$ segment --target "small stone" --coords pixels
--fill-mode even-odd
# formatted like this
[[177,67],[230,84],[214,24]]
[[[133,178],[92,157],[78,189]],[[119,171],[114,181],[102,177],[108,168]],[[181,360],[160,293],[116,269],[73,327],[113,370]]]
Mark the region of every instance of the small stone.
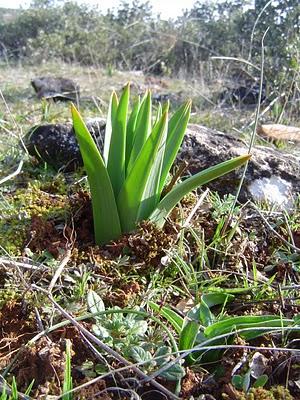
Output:
[[79,85],[70,79],[59,77],[39,77],[31,80],[31,84],[37,94],[38,98],[42,98],[58,100],[70,100],[75,102],[79,100],[80,94],[80,90]]
[[300,128],[292,126],[290,126],[279,124],[266,124],[264,125],[259,125],[257,129],[257,133],[262,136],[270,139],[277,140],[282,140],[300,143]]
[[250,183],[248,187],[249,191],[251,195],[254,200],[262,201],[266,201],[270,204],[276,205],[283,209],[293,209],[293,201],[292,184],[277,176],[272,176],[269,178],[265,178],[257,179]]

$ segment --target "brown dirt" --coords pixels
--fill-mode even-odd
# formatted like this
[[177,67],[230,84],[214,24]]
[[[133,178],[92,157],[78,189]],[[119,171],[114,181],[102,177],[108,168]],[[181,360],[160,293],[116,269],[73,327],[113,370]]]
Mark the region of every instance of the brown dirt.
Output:
[[68,243],[68,239],[60,232],[57,229],[54,222],[50,220],[46,220],[40,216],[34,215],[31,220],[31,223],[27,233],[27,237],[28,241],[27,247],[33,252],[38,254],[43,251],[46,250],[54,256],[52,257],[58,258],[60,254],[60,251],[66,249]]
[[35,324],[31,307],[28,306],[25,300],[21,301],[12,300],[5,303],[0,312],[0,369],[4,369],[16,354],[18,350],[32,338],[36,332]]

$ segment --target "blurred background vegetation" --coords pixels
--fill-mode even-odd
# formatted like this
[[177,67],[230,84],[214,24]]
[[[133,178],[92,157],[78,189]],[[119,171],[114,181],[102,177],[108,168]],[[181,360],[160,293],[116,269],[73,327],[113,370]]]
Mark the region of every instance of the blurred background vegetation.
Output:
[[[236,115],[229,111],[229,107],[218,107],[229,92],[240,86],[258,85],[259,80],[263,34],[268,30],[264,42],[264,95],[267,99],[261,121],[299,125],[300,106],[300,0],[228,0],[213,2],[206,0],[195,2],[193,7],[174,19],[166,20],[155,14],[150,3],[140,0],[124,1],[116,8],[103,12],[98,8],[62,0],[33,0],[29,9],[0,9],[0,66],[4,72],[2,89],[7,99],[14,95],[11,87],[30,70],[31,78],[34,70],[39,68],[38,75],[43,70],[79,80],[74,74],[74,66],[84,67],[82,71],[92,68],[104,71],[100,84],[105,85],[104,80],[110,77],[116,82],[116,71],[127,71],[122,80],[144,77],[148,86],[160,86],[159,92],[175,93],[180,104],[181,98],[191,97],[197,114],[192,121],[225,131],[232,128],[243,129],[248,126],[253,119],[252,111],[242,107],[237,113],[237,104],[228,104]],[[100,90],[93,82],[93,95]],[[12,83],[7,79],[7,71],[11,71]],[[23,68],[17,73],[18,66]],[[152,75],[158,75],[154,81]]]
[[98,9],[75,3],[50,0],[34,0],[29,9],[12,10],[0,9],[0,54],[2,61],[21,60],[30,63],[40,63],[53,59],[111,68],[176,75],[181,74],[209,76],[211,63],[206,63],[214,56],[228,56],[242,58],[257,64],[261,51],[261,38],[268,27],[270,28],[265,41],[265,69],[268,78],[278,83],[284,78],[291,77],[299,70],[300,34],[300,4],[298,0],[267,1],[263,0],[227,0],[222,2],[198,1],[193,7],[175,20],[163,20],[154,14],[150,4],[139,0],[129,3],[123,0],[118,8],[104,14]]

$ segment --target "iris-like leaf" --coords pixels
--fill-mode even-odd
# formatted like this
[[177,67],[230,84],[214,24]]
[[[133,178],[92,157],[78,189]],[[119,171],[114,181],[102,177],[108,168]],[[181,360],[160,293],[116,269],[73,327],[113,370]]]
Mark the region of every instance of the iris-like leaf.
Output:
[[[193,320],[188,320],[185,324],[180,334],[179,341],[179,347],[178,345],[179,350],[188,350],[193,348],[199,331],[200,325],[199,323]],[[191,364],[195,361],[194,360],[191,354],[186,357],[186,361],[190,364]]]
[[159,103],[157,108],[155,120],[153,126],[158,123],[162,115],[163,114],[162,109],[161,103]]
[[[154,158],[153,163],[149,177],[147,181],[145,189],[143,193],[142,200],[139,207],[137,219],[139,220],[143,220],[149,217],[149,215],[157,205],[160,199],[161,195],[160,184],[162,168],[163,161],[164,157],[167,134],[167,126],[168,120],[166,116],[166,122],[155,159]],[[165,114],[167,115],[167,111]]]
[[131,171],[136,159],[143,147],[151,131],[151,94],[148,90],[142,101],[138,112],[134,134],[134,139],[130,156],[127,169],[127,174]]
[[190,116],[191,106],[191,100],[178,109],[173,115],[170,120],[169,125],[166,145],[161,175],[160,180],[160,192],[163,188],[168,174],[176,157],[184,136]]
[[74,106],[72,108],[74,127],[87,174],[91,192],[96,244],[103,244],[120,236],[122,232],[127,232],[135,228],[140,220],[149,218],[161,228],[169,213],[182,197],[195,188],[232,170],[248,160],[250,156],[242,156],[211,168],[196,175],[179,184],[174,188],[161,200],[161,194],[165,181],[184,136],[190,113],[191,103],[187,102],[176,111],[172,117],[168,128],[167,114],[169,106],[168,101],[162,108],[159,104],[157,116],[163,115],[156,121],[151,129],[151,93],[147,91],[140,105],[139,99],[134,105],[127,123],[130,90],[128,84],[124,89],[119,102],[115,92],[111,95],[104,144],[103,159],[100,154],[82,119]]
[[[204,333],[206,337],[210,338],[232,332],[236,330],[244,329],[249,328],[257,328],[252,331],[247,331],[239,333],[240,336],[246,339],[252,339],[270,332],[276,328],[291,326],[293,325],[293,320],[288,319],[284,319],[279,316],[269,315],[262,315],[260,316],[250,316],[232,317],[216,322],[205,329]],[[261,328],[270,328],[269,330],[265,329],[258,329]]]
[[111,138],[112,130],[112,126],[113,122],[115,119],[118,106],[118,99],[116,94],[113,90],[110,100],[109,106],[106,123],[105,132],[104,144],[103,153],[103,158],[106,166],[107,166],[109,151]]
[[224,162],[200,172],[180,183],[175,186],[159,203],[157,207],[154,211],[150,216],[149,219],[157,225],[158,227],[162,227],[164,224],[166,219],[171,211],[175,206],[186,194],[202,185],[207,183],[235,169],[243,164],[250,159],[251,155],[247,154]]
[[107,164],[107,168],[108,172],[115,195],[117,197],[124,182],[125,178],[125,157],[126,139],[127,117],[129,98],[130,86],[131,85],[127,84],[121,96],[116,113],[115,117],[112,123],[112,128],[109,151],[108,159]]
[[116,203],[111,183],[104,162],[94,141],[80,115],[73,104],[71,108],[75,134],[78,141],[85,168],[87,174],[91,193],[92,203],[95,238],[96,243],[101,244],[117,238],[121,235],[121,227]]
[[[122,231],[127,232],[133,229],[138,221],[138,213],[141,206],[144,191],[146,187],[149,176],[157,154],[162,137],[164,134],[167,122],[167,114],[164,114],[158,124],[154,128],[144,145],[127,177],[118,197],[117,202],[121,224]],[[151,211],[150,209],[148,216],[151,212]]]
[[126,174],[127,172],[128,164],[134,141],[136,130],[136,128],[137,118],[140,106],[140,98],[138,98],[136,102],[134,104],[128,120],[127,126],[126,137],[126,153],[125,157],[126,167]]
[[152,310],[156,311],[157,312],[162,316],[167,319],[167,321],[171,324],[178,334],[182,331],[182,328],[184,323],[184,319],[176,312],[167,306],[161,306],[151,301],[148,303]]

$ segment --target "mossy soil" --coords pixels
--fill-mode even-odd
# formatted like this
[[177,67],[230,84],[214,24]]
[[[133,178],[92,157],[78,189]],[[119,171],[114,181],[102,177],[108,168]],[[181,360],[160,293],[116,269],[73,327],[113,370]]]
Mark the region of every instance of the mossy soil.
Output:
[[[2,259],[11,260],[10,264],[1,264],[1,296],[0,300],[1,352],[0,363],[2,371],[8,368],[7,378],[15,375],[19,390],[24,391],[34,378],[33,398],[44,398],[48,395],[60,395],[65,363],[65,338],[72,340],[72,372],[74,387],[87,382],[91,376],[95,376],[95,367],[99,361],[75,327],[69,326],[60,328],[36,341],[28,347],[28,342],[37,335],[44,325],[48,327],[51,307],[44,295],[33,293],[30,289],[30,284],[36,284],[47,289],[57,267],[69,250],[69,259],[54,288],[53,294],[61,306],[78,317],[87,311],[86,296],[88,288],[100,293],[107,307],[118,306],[122,308],[140,305],[149,294],[149,285],[154,287],[151,294],[158,302],[175,306],[187,298],[186,286],[174,264],[163,261],[175,246],[185,261],[193,263],[201,280],[198,290],[205,292],[211,285],[228,289],[240,286],[245,278],[245,266],[256,265],[256,276],[248,269],[248,284],[254,283],[250,289],[225,308],[228,315],[266,314],[279,313],[291,318],[299,313],[300,305],[298,301],[286,295],[283,305],[276,288],[289,282],[298,282],[299,276],[289,259],[278,256],[278,249],[283,245],[273,233],[263,228],[258,214],[251,219],[241,218],[229,242],[216,235],[226,214],[226,204],[220,200],[207,202],[198,210],[194,218],[193,228],[205,249],[206,264],[212,267],[201,273],[199,258],[201,244],[188,229],[184,235],[180,227],[195,205],[197,194],[187,197],[173,213],[170,220],[162,231],[147,222],[141,223],[134,232],[123,235],[120,239],[101,247],[95,245],[94,238],[90,196],[85,183],[77,176],[49,173],[40,182],[33,173],[30,159],[24,169],[23,175],[16,178],[13,187],[6,186],[0,225],[3,255]],[[200,368],[186,368],[186,376],[182,379],[182,398],[204,394],[216,399],[296,399],[299,393],[295,382],[299,381],[300,371],[295,356],[292,368],[288,369],[281,367],[289,364],[294,357],[283,351],[260,350],[267,361],[267,369],[270,379],[266,389],[252,389],[246,395],[234,388],[231,382],[231,373],[243,355],[240,350],[228,350],[222,358],[218,370],[219,377],[215,380],[216,365]],[[117,397],[104,389],[114,384],[110,377],[77,392],[75,398],[86,398],[113,399]],[[255,342],[256,347],[281,346],[281,339],[265,336]],[[291,226],[295,244],[299,239],[299,228],[297,223]],[[33,269],[17,267],[15,261],[39,267]],[[282,235],[288,240],[288,234],[283,223],[279,228]],[[139,393],[151,392],[153,387],[145,385]],[[84,326],[91,330],[92,321],[86,319]],[[191,298],[200,294],[190,289]],[[116,378],[120,388],[123,377]],[[277,385],[284,385],[288,383],[289,390]],[[119,363],[113,362],[115,368],[121,367]],[[62,317],[56,316],[54,320],[58,322]],[[169,383],[162,380],[163,384],[169,387]],[[129,376],[134,377],[133,372],[128,372]]]

